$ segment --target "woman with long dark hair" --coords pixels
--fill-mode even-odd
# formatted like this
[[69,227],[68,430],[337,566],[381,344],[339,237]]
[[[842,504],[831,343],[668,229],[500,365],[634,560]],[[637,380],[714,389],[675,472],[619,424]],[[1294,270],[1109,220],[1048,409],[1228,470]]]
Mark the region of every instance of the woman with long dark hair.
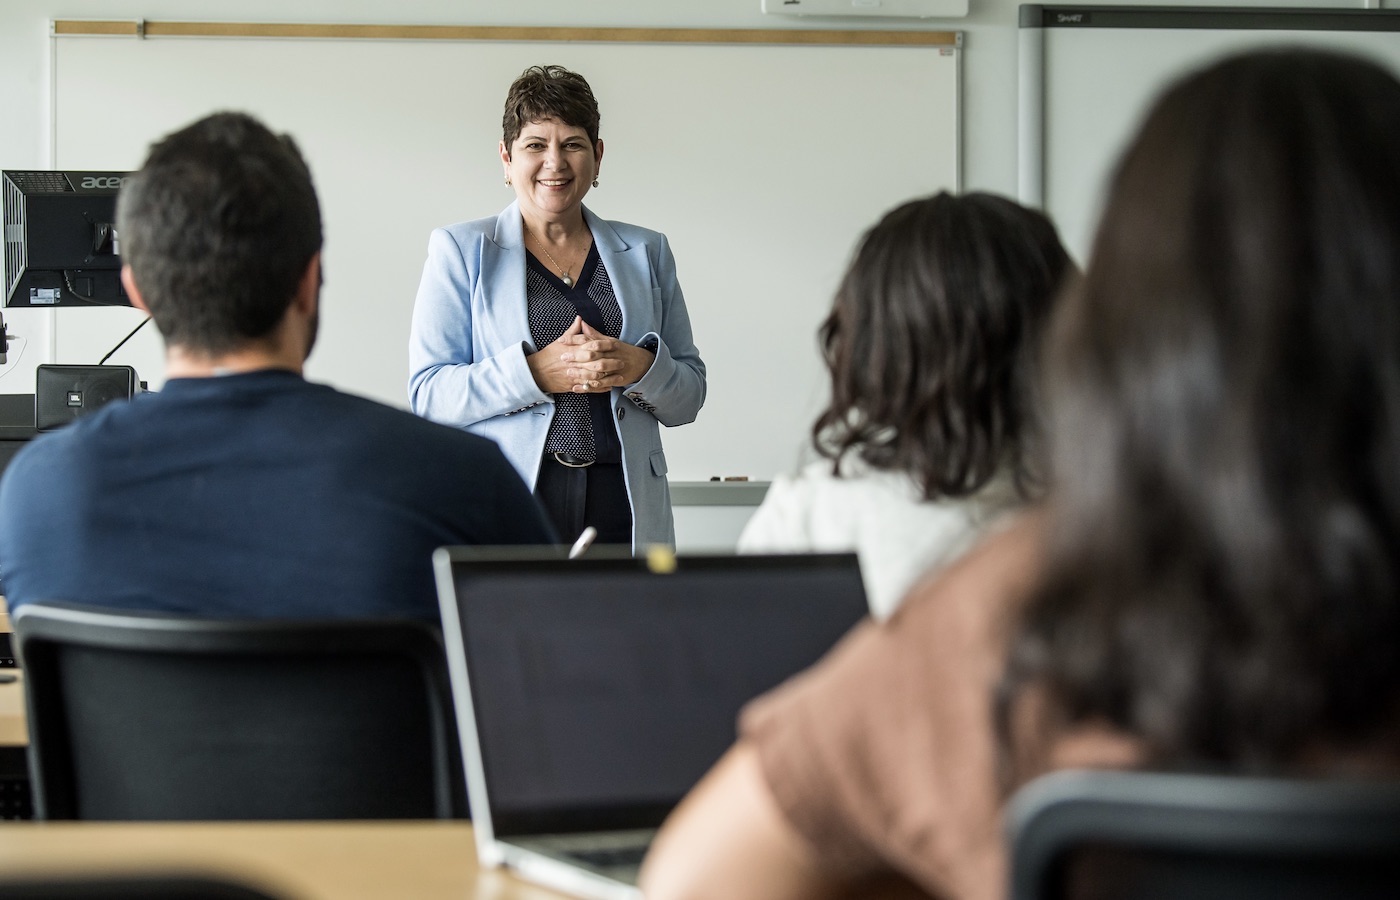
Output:
[[1009,672],[1008,694],[1033,686],[1048,693],[1068,723],[1095,718],[1140,737],[1150,760],[1249,769],[1286,769],[1310,753],[1370,746],[1400,725],[1400,142],[1400,89],[1391,75],[1368,63],[1320,53],[1272,52],[1225,63],[1165,96],[1122,163],[1094,248],[1092,264],[1050,354],[1056,481],[1045,576],[1028,609]]
[[1142,767],[1279,774],[1400,776],[1400,315],[1400,82],[1377,65],[1323,51],[1248,52],[1185,78],[1156,103],[1117,170],[1083,283],[1061,305],[1047,346],[1051,487],[1044,508],[988,540],[936,582],[924,583],[889,623],[863,625],[815,669],[752,705],[743,716],[741,740],[672,816],[643,872],[647,898],[833,897],[894,887],[920,895],[968,899],[1005,896],[1002,808],[1014,788],[1043,771],[1074,767]]

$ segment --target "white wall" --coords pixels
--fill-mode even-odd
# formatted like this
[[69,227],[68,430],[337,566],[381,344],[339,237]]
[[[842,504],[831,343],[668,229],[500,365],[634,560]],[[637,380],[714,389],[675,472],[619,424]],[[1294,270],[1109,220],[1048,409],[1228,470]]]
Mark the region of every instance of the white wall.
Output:
[[[926,20],[864,19],[814,20],[762,15],[759,0],[516,0],[417,0],[394,2],[387,0],[3,0],[0,4],[0,168],[43,168],[51,165],[50,72],[48,25],[51,18],[266,21],[633,27],[957,29],[965,32],[963,187],[1016,194],[1016,127],[1017,3],[1006,0],[972,0],[970,16],[959,19]],[[51,359],[55,316],[73,315],[73,311],[6,310],[4,315],[18,341],[11,344],[10,364],[0,369],[0,393],[25,393],[33,390],[33,366]],[[1400,0],[1314,0],[1310,2],[1231,0],[1195,0],[1194,5],[1359,8],[1400,4]],[[735,134],[734,140],[748,143],[756,154],[780,155],[795,149],[781,136],[759,130]],[[130,311],[117,314],[131,319],[113,324],[112,344],[140,318]],[[871,134],[871,166],[879,166],[881,135]],[[833,172],[833,178],[861,179],[861,171]],[[153,341],[154,335],[140,335],[137,340]]]
[[972,0],[973,13],[965,18],[914,22],[892,19],[815,20],[762,15],[759,0],[534,0],[413,0],[409,2],[333,0],[5,0],[0,5],[0,84],[7,85],[0,98],[0,164],[9,168],[47,165],[47,22],[52,18],[131,18],[254,21],[363,22],[371,23],[623,27],[787,28],[817,27],[960,30],[968,32],[967,91],[968,148],[983,148],[968,159],[965,174],[973,186],[1014,189],[1014,113],[1016,4],[999,0]]
[[[189,20],[343,22],[363,23],[626,27],[952,29],[965,31],[964,179],[966,188],[1015,193],[1016,29],[1018,3],[1007,0],[971,0],[969,16],[955,19],[910,20],[869,18],[813,19],[762,15],[759,0],[513,0],[151,0],[3,0],[0,11],[0,168],[42,167],[49,164],[48,113],[48,23],[50,19],[135,18]],[[1196,0],[1186,5],[1356,8],[1400,5],[1400,0]],[[1135,0],[1115,0],[1123,5],[1158,5]]]

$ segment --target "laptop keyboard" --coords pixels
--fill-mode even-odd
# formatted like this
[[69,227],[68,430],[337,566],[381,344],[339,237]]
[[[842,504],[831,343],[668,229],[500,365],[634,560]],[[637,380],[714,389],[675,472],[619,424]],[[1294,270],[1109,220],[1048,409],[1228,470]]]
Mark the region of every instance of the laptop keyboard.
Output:
[[564,854],[592,866],[604,869],[640,866],[648,848],[644,845],[608,848],[568,850]]

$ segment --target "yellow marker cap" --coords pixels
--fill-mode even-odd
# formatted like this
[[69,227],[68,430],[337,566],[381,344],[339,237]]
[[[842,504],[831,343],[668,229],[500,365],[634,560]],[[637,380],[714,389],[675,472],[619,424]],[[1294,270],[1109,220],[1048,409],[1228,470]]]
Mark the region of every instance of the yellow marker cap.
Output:
[[646,562],[649,570],[655,574],[669,574],[675,571],[677,565],[675,554],[672,548],[666,545],[655,544],[647,546],[646,555]]

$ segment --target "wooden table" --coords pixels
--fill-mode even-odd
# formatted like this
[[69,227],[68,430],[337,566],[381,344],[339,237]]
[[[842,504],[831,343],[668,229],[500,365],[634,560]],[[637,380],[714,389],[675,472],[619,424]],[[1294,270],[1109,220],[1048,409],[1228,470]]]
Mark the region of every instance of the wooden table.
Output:
[[28,743],[27,723],[23,690],[23,676],[19,669],[0,669],[0,673],[11,673],[19,676],[19,680],[12,683],[0,684],[0,747],[26,747]]
[[233,878],[288,900],[384,900],[389,897],[416,900],[558,900],[565,895],[518,880],[503,870],[478,869],[470,823],[412,821],[408,822],[212,823],[25,822],[0,824],[0,871],[5,878],[58,872],[69,876],[125,872],[198,872]]
[[[0,747],[25,747],[28,743],[28,738],[22,684],[22,679],[16,683],[0,684]],[[3,596],[0,596],[0,632],[11,633],[11,626]],[[22,674],[18,669],[0,668],[0,673]]]

